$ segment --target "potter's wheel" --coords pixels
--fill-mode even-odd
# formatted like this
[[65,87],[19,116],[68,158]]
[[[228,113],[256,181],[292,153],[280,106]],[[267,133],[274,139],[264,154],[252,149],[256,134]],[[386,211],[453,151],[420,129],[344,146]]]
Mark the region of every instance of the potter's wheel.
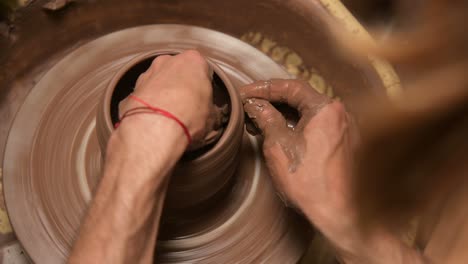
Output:
[[[198,27],[174,25],[153,25],[127,29],[106,35],[78,47],[50,68],[32,89],[16,116],[9,134],[5,152],[3,169],[6,200],[11,221],[16,233],[30,256],[36,263],[53,263],[64,262],[75,238],[82,218],[101,173],[102,160],[95,129],[96,108],[106,86],[117,70],[134,57],[146,52],[161,49],[186,49],[197,48],[219,65],[229,77],[235,87],[262,79],[290,77],[283,69],[259,51],[237,39],[218,32]],[[264,261],[268,263],[293,263],[298,261],[304,251],[305,244],[298,230],[298,224],[293,213],[286,209],[275,194],[260,155],[259,142],[245,133],[241,151],[241,161],[232,189],[216,212],[202,212],[207,224],[186,228],[182,231],[164,232],[164,239],[158,242],[157,255],[158,261],[163,263],[184,262],[224,263],[228,262],[245,263]]]

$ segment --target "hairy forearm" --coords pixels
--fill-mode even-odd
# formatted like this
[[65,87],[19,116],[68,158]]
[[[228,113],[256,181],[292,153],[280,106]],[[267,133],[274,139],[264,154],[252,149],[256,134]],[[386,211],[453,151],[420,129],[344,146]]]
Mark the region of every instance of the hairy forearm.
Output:
[[[348,244],[348,248],[337,247],[337,254],[342,263],[351,264],[419,264],[428,263],[420,252],[408,246],[395,235],[389,232],[382,230],[374,230],[365,235],[361,234],[351,237]],[[335,243],[340,244],[340,242],[336,242]]]
[[349,221],[349,219],[357,219],[353,217],[344,217],[347,213],[344,209],[342,217],[328,218],[326,213],[321,214],[317,214],[317,210],[308,204],[303,207],[303,209],[311,223],[313,223],[318,230],[326,237],[335,251],[340,263],[351,264],[417,264],[430,263],[420,252],[408,246],[395,234],[382,227],[378,227],[370,228],[364,232],[360,231],[358,227],[357,221]]
[[298,205],[308,218],[315,226],[329,241],[334,248],[338,257],[342,263],[351,264],[398,264],[409,263],[413,264],[426,263],[422,255],[416,250],[404,244],[398,236],[383,226],[367,227],[366,232],[361,232],[358,208],[353,202],[351,187],[353,179],[351,174],[352,168],[352,142],[346,133],[342,133],[341,140],[324,158],[316,176],[326,180],[323,189],[331,188],[321,198],[318,202],[306,195],[304,199],[300,200]]
[[[168,175],[183,152],[186,143],[180,128],[170,120],[161,117],[143,116],[126,120],[112,136],[107,149],[105,170],[93,201],[89,209],[69,259],[69,263],[148,263],[152,262],[160,216],[169,179]],[[143,128],[146,133],[140,133]],[[151,122],[149,127],[147,121]]]

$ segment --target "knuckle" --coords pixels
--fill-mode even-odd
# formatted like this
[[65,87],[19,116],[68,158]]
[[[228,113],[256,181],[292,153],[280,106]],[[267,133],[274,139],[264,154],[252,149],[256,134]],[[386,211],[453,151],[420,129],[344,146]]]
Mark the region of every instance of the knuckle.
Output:
[[346,118],[347,113],[345,107],[343,106],[345,105],[340,102],[334,101],[336,102],[334,102],[330,104],[330,109],[335,115],[336,116],[341,119]]
[[137,86],[141,85],[146,77],[146,73],[142,73],[138,78],[136,82],[136,86]]
[[336,101],[332,103],[327,105],[324,110],[325,110],[325,113],[324,113],[331,124],[332,124],[336,127],[340,127],[347,124],[347,119],[348,121],[346,109],[343,104],[339,102]]
[[140,75],[138,78],[139,79],[145,79],[146,77],[147,75],[148,77],[148,72],[146,72],[148,71],[144,72],[141,74]]
[[296,79],[292,80],[293,83],[294,84],[299,87],[310,87],[309,83],[301,79]]
[[127,98],[123,99],[125,100],[120,101],[118,105],[119,117],[119,119],[121,115],[123,115],[127,108]]
[[202,54],[199,51],[195,50],[187,50],[189,51],[185,51],[182,55],[187,59],[193,62],[207,67],[208,65],[207,61],[206,60]]
[[303,80],[296,80],[296,85],[295,83],[296,91],[298,92],[302,92],[303,95],[308,97],[312,97],[317,95],[318,93],[315,88],[311,86],[311,84]]
[[163,60],[168,59],[174,57],[172,55],[164,54],[166,55],[161,55],[155,58],[157,59],[154,60],[160,59],[158,60]]
[[168,55],[159,55],[161,56],[157,56],[153,61],[151,65],[151,67],[157,66],[156,65],[160,62],[166,60],[172,56]]
[[288,87],[289,88],[295,91],[308,90],[312,87],[305,81],[301,79],[291,79],[293,80],[289,80]]
[[272,124],[277,122],[279,118],[278,114],[274,109],[270,108],[263,108],[265,109],[261,112],[266,122]]
[[284,154],[281,147],[280,143],[272,138],[267,138],[269,139],[265,139],[263,146],[263,150],[264,154],[267,158],[272,159],[276,161],[281,160],[285,159],[284,158],[282,154]]
[[185,54],[187,56],[202,57],[201,53],[197,50],[193,49],[189,50],[187,50],[182,53]]
[[202,60],[203,58],[203,57],[199,51],[195,50],[188,50],[182,53],[184,57],[190,58],[194,60]]

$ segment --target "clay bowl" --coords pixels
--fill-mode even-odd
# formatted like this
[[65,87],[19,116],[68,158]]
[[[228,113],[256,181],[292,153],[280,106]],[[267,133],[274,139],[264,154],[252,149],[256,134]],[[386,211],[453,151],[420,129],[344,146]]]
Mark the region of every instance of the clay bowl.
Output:
[[[238,155],[243,133],[244,118],[240,96],[225,73],[212,61],[207,60],[214,73],[212,81],[213,91],[213,103],[220,107],[228,105],[229,117],[222,134],[217,141],[194,151],[186,152],[175,168],[170,183],[165,206],[165,213],[184,214],[185,216],[202,208],[208,207],[217,200],[212,198],[222,196],[229,188],[232,177],[238,164]],[[118,104],[131,93],[139,75],[147,70],[154,58],[160,55],[173,55],[181,52],[177,50],[166,50],[147,53],[135,58],[121,68],[110,81],[104,93],[97,112],[96,130],[101,150],[104,156],[108,140],[114,128],[114,124],[118,121]]]

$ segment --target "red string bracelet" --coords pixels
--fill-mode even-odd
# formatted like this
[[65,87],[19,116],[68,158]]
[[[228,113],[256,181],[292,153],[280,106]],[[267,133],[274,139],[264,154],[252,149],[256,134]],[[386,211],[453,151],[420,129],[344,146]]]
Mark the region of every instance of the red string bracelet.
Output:
[[120,117],[119,122],[118,122],[114,124],[114,128],[117,129],[120,125],[120,124],[126,117],[138,114],[148,113],[149,114],[159,114],[159,113],[154,111],[151,109],[147,107],[136,107],[129,110],[128,110]]
[[[131,109],[124,113],[119,122],[116,123],[114,127],[117,128],[120,124],[126,117],[138,114],[158,114],[166,117],[167,118],[174,120],[176,123],[180,125],[184,132],[186,136],[188,141],[188,145],[190,145],[192,140],[188,129],[180,119],[179,119],[175,116],[169,112],[159,108],[153,106],[148,103],[140,98],[132,94],[128,97],[146,106],[146,108],[142,108],[140,107]],[[151,110],[150,112],[146,111],[142,111],[134,112],[137,110],[145,110],[143,109],[147,109]]]

